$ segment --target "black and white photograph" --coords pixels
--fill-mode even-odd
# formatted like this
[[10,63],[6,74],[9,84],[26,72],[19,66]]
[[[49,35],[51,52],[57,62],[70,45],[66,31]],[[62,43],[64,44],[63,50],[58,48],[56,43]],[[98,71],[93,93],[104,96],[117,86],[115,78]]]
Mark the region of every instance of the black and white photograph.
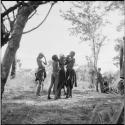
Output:
[[125,124],[124,105],[125,99],[124,95],[125,83],[125,1],[2,1],[1,2],[1,125],[8,124]]

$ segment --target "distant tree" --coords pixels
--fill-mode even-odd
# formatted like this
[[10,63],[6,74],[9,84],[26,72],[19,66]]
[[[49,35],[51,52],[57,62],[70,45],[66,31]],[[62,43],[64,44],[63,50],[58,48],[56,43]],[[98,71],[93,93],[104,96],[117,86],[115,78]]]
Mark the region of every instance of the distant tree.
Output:
[[88,56],[86,56],[87,64],[88,62],[88,67],[89,71],[88,72],[91,84],[90,83],[90,87],[94,87],[95,76],[95,72],[96,73],[94,69],[94,65],[92,59],[92,57]]
[[122,40],[122,38],[118,38],[117,40],[116,38],[116,44],[114,48],[114,49],[118,54],[113,58],[114,64],[116,67],[119,67],[120,61],[119,63],[120,57],[120,47]]
[[[105,9],[105,10],[107,13],[115,10],[119,10],[120,13],[118,13],[122,15],[120,16],[123,16],[123,19],[121,19],[119,24],[116,28],[116,29],[119,33],[122,29],[124,30],[125,21],[124,16],[125,14],[124,1],[105,1],[106,4]],[[111,23],[112,23],[112,22],[111,21]]]
[[[121,32],[122,28],[124,33],[125,20],[124,16],[125,14],[124,1],[109,1],[111,2],[107,2],[109,3],[107,7],[106,5],[106,11],[108,12],[116,10],[119,10],[120,13],[123,18],[123,19],[120,20],[120,24],[116,27],[116,30],[119,32]],[[118,54],[113,58],[114,64],[116,67],[119,67],[120,53],[120,45],[122,41],[123,38],[117,38],[116,40],[116,44],[114,48],[115,50]]]
[[62,17],[66,20],[70,21],[72,24],[72,28],[70,28],[71,34],[74,35],[79,36],[79,37],[82,42],[85,41],[90,41],[90,45],[92,50],[92,55],[93,59],[94,69],[96,72],[97,68],[98,59],[100,51],[100,50],[106,40],[106,35],[105,37],[102,33],[102,28],[106,25],[107,21],[108,20],[104,20],[105,11],[100,7],[104,7],[99,5],[102,5],[99,3],[96,7],[96,3],[98,3],[94,1],[78,1],[76,2],[72,2],[73,6],[70,10],[65,13],[62,14]]

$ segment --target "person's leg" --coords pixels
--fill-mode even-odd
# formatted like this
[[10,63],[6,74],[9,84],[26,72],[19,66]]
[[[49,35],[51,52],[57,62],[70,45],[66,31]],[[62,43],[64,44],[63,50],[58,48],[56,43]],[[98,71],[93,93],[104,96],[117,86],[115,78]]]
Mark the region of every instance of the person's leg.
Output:
[[38,79],[38,68],[35,74],[35,78],[36,76],[35,81],[39,80]]
[[63,83],[58,83],[60,84],[57,90],[57,98],[60,98],[61,94],[62,85],[61,87],[61,84]]
[[98,92],[99,91],[98,88],[98,80],[96,80],[96,91]]
[[58,84],[59,80],[59,74],[57,72],[55,75],[55,83],[54,81],[55,89],[55,95],[54,99],[58,99],[58,88],[59,84],[58,86],[59,82]]
[[70,90],[70,96],[72,99],[72,87]]
[[69,88],[68,83],[69,71],[67,68],[66,73],[66,83],[65,81],[66,85],[66,98],[68,98]]
[[65,86],[63,86],[64,90],[64,95],[66,95],[66,71],[64,69],[64,81],[63,85]]
[[44,70],[44,80],[46,77],[46,70]]
[[66,80],[65,79],[65,70],[63,68],[61,71],[60,69],[59,82],[59,98],[61,95],[61,90],[64,89],[64,85]]
[[62,83],[63,77],[63,73],[61,69],[59,72],[58,84],[57,89],[57,96],[59,99],[61,95]]
[[39,79],[39,81],[36,94],[38,96],[40,96],[41,86],[41,81]]
[[74,78],[73,78],[75,83],[75,87],[77,87],[77,82],[76,73],[74,69],[73,70],[73,74]]
[[72,92],[74,81],[74,75],[72,75],[70,80],[69,81],[69,97],[72,97]]
[[50,99],[50,96],[51,90],[54,84],[55,79],[54,78],[53,73],[51,76],[51,82],[48,92],[48,99]]
[[69,97],[69,90],[70,92],[69,88],[70,89],[68,85],[67,87],[66,99],[67,98]]
[[72,84],[70,80],[69,92],[69,97],[71,97],[71,84]]
[[103,82],[101,78],[100,80],[99,80],[101,93],[103,92]]

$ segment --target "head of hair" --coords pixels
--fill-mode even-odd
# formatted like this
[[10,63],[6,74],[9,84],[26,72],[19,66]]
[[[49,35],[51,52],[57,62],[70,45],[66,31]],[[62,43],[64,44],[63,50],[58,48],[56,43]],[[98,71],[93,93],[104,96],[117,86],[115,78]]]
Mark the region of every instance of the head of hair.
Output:
[[98,68],[98,71],[101,71],[101,68]]
[[65,56],[62,54],[60,54],[59,59],[65,59]]
[[58,60],[58,56],[57,55],[53,55],[52,58],[52,60],[57,61]]
[[71,51],[70,54],[70,56],[73,56],[71,57],[75,56],[75,52],[73,51]]
[[42,58],[44,55],[44,54],[40,52],[38,56]]

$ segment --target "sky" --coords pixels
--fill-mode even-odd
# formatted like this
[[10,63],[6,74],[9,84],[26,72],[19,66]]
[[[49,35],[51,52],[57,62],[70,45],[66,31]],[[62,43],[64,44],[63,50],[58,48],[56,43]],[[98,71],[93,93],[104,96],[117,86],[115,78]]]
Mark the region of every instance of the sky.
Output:
[[[53,54],[57,54],[58,55],[63,54],[67,55],[73,49],[76,53],[76,57],[75,55],[76,60],[76,64],[81,65],[83,65],[87,63],[85,59],[85,56],[89,56],[91,54],[91,50],[89,44],[89,42],[84,42],[80,43],[80,39],[78,37],[72,36],[70,35],[70,31],[67,29],[72,26],[70,22],[64,20],[61,16],[60,9],[66,11],[71,6],[69,2],[60,2],[53,7],[48,17],[44,23],[37,29],[27,34],[23,35],[20,43],[20,47],[17,52],[17,58],[20,58],[22,63],[22,68],[29,68],[33,69],[37,68],[37,66],[36,59],[40,51],[41,52],[46,56],[48,62],[51,58]],[[115,26],[119,24],[119,20],[121,17],[118,13],[114,12],[113,12],[106,17],[109,18],[112,23],[113,24],[108,26],[103,29],[104,34],[106,34],[110,40],[106,42],[106,43],[101,49],[99,56],[98,66],[102,68],[102,72],[111,71],[115,71],[118,69],[113,65],[113,61],[112,58],[117,54],[114,50],[114,46],[115,44],[114,40],[118,37],[123,35],[125,33],[121,32],[116,32],[116,28]],[[48,3],[47,5],[41,6],[38,8],[37,13],[33,18],[29,20],[25,27],[24,31],[26,31],[34,27],[40,23],[42,21],[46,14],[49,9],[50,5]],[[4,54],[7,45],[5,45],[2,49],[2,59]]]

